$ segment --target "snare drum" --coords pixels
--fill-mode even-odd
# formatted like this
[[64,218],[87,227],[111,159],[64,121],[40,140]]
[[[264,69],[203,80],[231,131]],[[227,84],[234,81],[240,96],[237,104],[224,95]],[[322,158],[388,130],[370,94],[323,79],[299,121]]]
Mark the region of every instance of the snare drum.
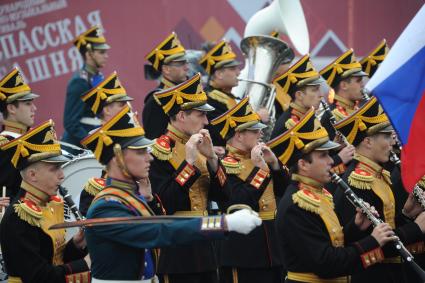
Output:
[[[85,153],[75,157],[70,161],[66,163],[62,166],[64,173],[64,180],[61,186],[65,187],[71,195],[78,208],[79,202],[81,192],[88,179],[94,177],[100,177],[104,167],[98,162],[94,156],[90,151],[86,151]],[[65,212],[64,210],[65,221],[76,221],[74,216],[66,204],[64,206]],[[78,228],[67,229],[67,233],[66,237],[68,241],[78,230]]]

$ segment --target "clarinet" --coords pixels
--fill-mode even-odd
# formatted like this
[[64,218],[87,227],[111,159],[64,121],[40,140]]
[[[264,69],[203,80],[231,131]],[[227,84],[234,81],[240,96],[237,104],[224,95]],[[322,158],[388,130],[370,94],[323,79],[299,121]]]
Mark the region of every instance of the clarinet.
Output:
[[[425,203],[424,190],[417,184],[416,184],[413,189],[412,193],[415,199],[420,205],[425,211]],[[399,158],[395,152],[394,151],[390,151],[390,161],[394,163],[399,169],[401,165],[401,162]]]
[[[340,186],[344,191],[344,193],[347,198],[356,208],[360,208],[361,210],[371,222],[374,227],[375,227],[381,223],[383,223],[383,220],[375,216],[372,212],[366,205],[364,201],[356,195],[349,185],[344,182],[337,174],[331,172],[331,178],[332,182]],[[414,260],[413,255],[409,252],[401,241],[400,241],[398,237],[392,243],[404,261],[408,262],[415,271],[420,277],[423,283],[425,281],[425,272]]]
[[77,220],[84,220],[85,218],[78,209],[76,205],[68,191],[65,187],[59,186],[59,192],[60,194],[63,198],[65,202],[71,210],[71,211],[76,219]]
[[361,91],[363,98],[363,100],[367,102],[368,101],[371,99],[370,92],[370,91],[364,88],[362,88]]
[[335,117],[330,109],[328,104],[322,99],[321,102],[322,105],[324,110],[329,116],[330,118],[329,117],[330,122],[334,129],[337,136],[343,141],[345,145],[349,145],[349,143],[347,139],[340,131],[335,128],[335,125],[337,122],[335,118]]
[[421,205],[422,209],[424,209],[425,211],[425,203],[424,190],[416,184],[412,192],[413,195],[417,202]]
[[[425,198],[423,195],[424,192],[422,188],[421,188],[416,184],[412,192],[414,197],[419,204],[420,204],[423,209],[425,209]],[[401,165],[401,161],[397,154],[392,150],[390,152],[390,161],[396,166],[400,169]],[[364,98],[366,101],[370,100],[370,94],[368,90],[366,89],[362,89],[362,93]],[[397,138],[395,147],[401,152],[402,147],[401,144]]]
[[392,150],[390,152],[390,161],[399,168],[400,168],[401,164],[401,162],[399,158],[396,153]]

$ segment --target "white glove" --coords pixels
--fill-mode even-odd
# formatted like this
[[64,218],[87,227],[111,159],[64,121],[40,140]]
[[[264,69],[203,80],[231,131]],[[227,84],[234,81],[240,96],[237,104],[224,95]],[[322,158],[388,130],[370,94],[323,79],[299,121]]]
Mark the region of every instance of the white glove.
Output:
[[253,229],[262,224],[262,220],[258,216],[256,212],[249,211],[248,209],[243,209],[227,215],[226,214],[225,219],[227,223],[228,231],[232,231],[243,234],[249,234]]

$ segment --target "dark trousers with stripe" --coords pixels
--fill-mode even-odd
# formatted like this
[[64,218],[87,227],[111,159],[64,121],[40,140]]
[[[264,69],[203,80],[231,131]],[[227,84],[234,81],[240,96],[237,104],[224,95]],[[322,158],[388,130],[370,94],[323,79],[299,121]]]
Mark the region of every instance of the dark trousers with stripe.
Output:
[[193,273],[177,274],[159,275],[160,283],[218,283],[218,276],[216,271],[210,271],[212,272]]
[[259,283],[257,282],[266,283],[283,283],[283,272],[281,267],[261,268],[244,268],[220,267],[220,283]]

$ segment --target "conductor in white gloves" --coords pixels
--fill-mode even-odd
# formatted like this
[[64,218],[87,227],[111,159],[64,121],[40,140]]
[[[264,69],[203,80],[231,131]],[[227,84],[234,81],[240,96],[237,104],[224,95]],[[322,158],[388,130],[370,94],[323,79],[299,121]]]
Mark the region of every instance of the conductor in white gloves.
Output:
[[[114,225],[94,226],[86,229],[85,234],[91,260],[92,282],[156,282],[155,267],[157,253],[156,248],[161,247],[192,243],[198,241],[213,239],[222,239],[230,231],[247,234],[261,223],[261,219],[255,214],[243,209],[230,215],[207,217],[197,217],[187,220],[179,220],[169,223],[146,223],[139,225],[118,224]],[[149,149],[153,142],[143,136],[144,131],[135,119],[135,115],[128,109],[123,109],[118,114],[96,131],[83,140],[82,144],[93,151],[98,161],[107,167],[106,187],[96,195],[87,213],[87,219],[95,219],[113,217],[125,217],[144,216],[149,217],[154,214],[148,204],[152,198],[150,184],[147,180],[152,159]],[[100,143],[102,150],[96,150]]]

